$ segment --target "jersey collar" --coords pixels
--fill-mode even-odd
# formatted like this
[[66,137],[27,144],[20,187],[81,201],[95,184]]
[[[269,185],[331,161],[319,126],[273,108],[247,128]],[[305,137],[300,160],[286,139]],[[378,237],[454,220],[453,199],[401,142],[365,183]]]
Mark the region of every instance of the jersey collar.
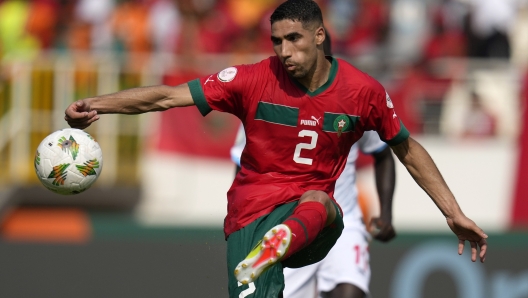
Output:
[[338,68],[338,64],[337,59],[334,58],[330,56],[326,56],[327,58],[331,60],[331,66],[329,74],[328,79],[324,84],[314,91],[310,91],[303,85],[293,78],[291,78],[292,80],[303,92],[312,97],[316,96],[323,92],[330,87],[334,80],[336,76]]

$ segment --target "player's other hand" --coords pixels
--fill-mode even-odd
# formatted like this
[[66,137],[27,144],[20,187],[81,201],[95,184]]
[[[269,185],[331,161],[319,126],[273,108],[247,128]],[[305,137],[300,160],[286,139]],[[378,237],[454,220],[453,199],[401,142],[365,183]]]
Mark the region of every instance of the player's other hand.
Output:
[[97,111],[90,109],[89,103],[85,100],[79,100],[69,105],[65,111],[65,119],[72,128],[83,129],[91,125],[91,124],[99,119],[99,115],[97,115]]
[[482,229],[477,226],[472,220],[462,214],[452,218],[447,218],[447,223],[451,230],[455,233],[459,240],[458,251],[459,255],[462,255],[465,244],[465,241],[468,241],[471,247],[471,259],[474,263],[477,258],[477,253],[478,247],[480,247],[480,251],[479,255],[481,263],[485,261],[487,248],[487,240],[488,236],[484,233]]
[[396,235],[396,234],[395,230],[390,221],[377,217],[378,218],[372,218],[369,224],[369,230],[374,239],[384,242],[387,242],[393,239]]

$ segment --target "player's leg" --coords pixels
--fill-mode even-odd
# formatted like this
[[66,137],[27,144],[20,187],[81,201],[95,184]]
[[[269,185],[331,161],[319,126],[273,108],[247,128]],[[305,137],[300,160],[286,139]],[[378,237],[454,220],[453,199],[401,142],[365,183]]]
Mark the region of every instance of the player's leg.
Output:
[[322,230],[312,242],[297,252],[282,261],[283,267],[294,268],[298,268],[319,262],[325,258],[341,235],[344,227],[342,213],[337,203],[334,203],[336,214],[334,221]]
[[325,192],[319,191],[306,191],[301,197],[299,201],[299,205],[296,207],[292,215],[285,220],[284,224],[289,227],[292,233],[291,243],[284,259],[310,244],[324,228],[332,223],[336,217],[336,210],[333,202]]
[[[338,218],[337,213],[338,205],[325,193],[321,191],[308,191],[301,196],[297,206],[289,216],[280,224],[271,228],[249,254],[239,263],[234,272],[237,279],[243,283],[248,283],[257,279],[261,273],[265,271],[279,261],[285,260],[314,241],[320,235],[323,230]],[[302,260],[303,266],[322,260],[318,254],[315,258],[309,258]],[[337,238],[335,240],[322,245],[325,251],[325,256]],[[340,235],[342,228],[341,224],[341,229],[334,231]],[[328,231],[326,234],[331,235]]]
[[283,294],[285,298],[303,298],[310,297],[308,298],[316,297],[318,292],[317,289],[317,284],[316,273],[318,269],[320,263],[316,263],[303,267],[294,269],[290,268],[284,268],[283,273],[284,271],[285,288]]
[[[319,204],[323,205],[326,216],[326,220],[324,225],[325,227],[332,223],[336,216],[336,210],[334,205],[334,201],[329,197],[327,193],[320,191],[311,190],[306,192],[301,196],[299,200],[299,204],[294,211],[293,215],[301,213],[300,209],[304,207],[304,208],[309,210],[312,209],[319,209],[315,203],[319,203]],[[314,204],[313,208],[306,207],[307,204]]]
[[[229,293],[230,297],[235,298],[245,297],[252,298],[261,298],[282,297],[282,292],[284,288],[284,277],[282,264],[279,262],[273,266],[267,266],[263,270],[259,263],[246,261],[255,251],[260,252],[263,237],[270,232],[272,228],[283,222],[293,211],[297,205],[297,201],[289,204],[282,205],[277,208],[271,213],[256,220],[238,231],[231,234],[227,240],[227,259],[228,271]],[[259,279],[253,278],[251,276],[257,270],[259,274]]]
[[322,263],[318,271],[318,287],[322,298],[362,298],[366,296],[370,279],[369,252],[368,248],[369,242],[369,236],[365,229],[364,225],[359,219],[351,222],[347,221],[346,226],[341,236]]

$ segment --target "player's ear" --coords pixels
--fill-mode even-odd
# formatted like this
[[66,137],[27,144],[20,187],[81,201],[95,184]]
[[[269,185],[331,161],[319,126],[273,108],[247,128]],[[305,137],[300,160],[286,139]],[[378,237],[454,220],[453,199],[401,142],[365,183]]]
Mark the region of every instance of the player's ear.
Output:
[[321,26],[319,26],[319,27],[315,29],[315,41],[318,46],[323,44],[323,43],[325,39],[326,34],[325,33],[325,29]]

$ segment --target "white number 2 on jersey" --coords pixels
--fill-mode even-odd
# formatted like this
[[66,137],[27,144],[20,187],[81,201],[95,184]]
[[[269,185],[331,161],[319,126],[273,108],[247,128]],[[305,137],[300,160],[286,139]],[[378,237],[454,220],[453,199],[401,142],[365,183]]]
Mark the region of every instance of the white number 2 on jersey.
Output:
[[304,130],[300,131],[298,136],[301,137],[311,137],[311,142],[309,143],[300,143],[296,146],[294,154],[293,159],[296,163],[311,165],[312,165],[313,160],[310,158],[306,158],[300,157],[301,151],[302,149],[311,150],[315,148],[317,142],[318,136],[317,132],[309,130]]

